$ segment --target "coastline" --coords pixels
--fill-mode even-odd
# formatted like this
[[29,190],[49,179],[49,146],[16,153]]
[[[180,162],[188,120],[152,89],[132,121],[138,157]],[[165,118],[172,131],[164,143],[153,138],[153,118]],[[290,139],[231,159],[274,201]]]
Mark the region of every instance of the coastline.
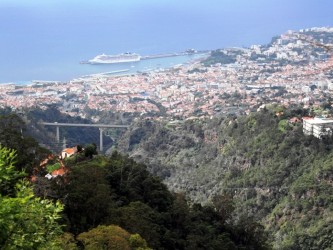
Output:
[[[162,71],[170,69],[176,66],[182,65],[186,65],[191,63],[199,61],[208,56],[208,51],[191,54],[186,54],[176,53],[164,54],[168,56],[162,56],[163,54],[147,56],[142,60],[138,62],[124,63],[115,64],[107,65],[97,65],[83,64],[77,63],[80,67],[79,69],[82,73],[78,73],[77,75],[72,77],[65,80],[61,80],[57,79],[53,80],[47,80],[47,78],[41,77],[37,81],[36,79],[16,81],[8,81],[0,82],[0,86],[13,85],[18,86],[16,87],[25,86],[43,84],[67,83],[75,79],[82,78],[92,77],[97,76],[101,77],[120,76],[124,76],[150,72],[155,71]],[[82,72],[88,72],[85,74]]]

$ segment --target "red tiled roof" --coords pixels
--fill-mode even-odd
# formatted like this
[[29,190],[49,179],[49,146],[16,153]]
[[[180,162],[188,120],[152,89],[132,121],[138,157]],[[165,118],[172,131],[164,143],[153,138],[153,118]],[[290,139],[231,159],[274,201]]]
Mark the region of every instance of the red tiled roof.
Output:
[[51,174],[52,176],[56,176],[60,175],[61,176],[65,174],[66,173],[66,169],[65,168],[61,168],[57,170],[54,170]]
[[75,152],[75,148],[67,148],[62,151],[63,152],[64,152],[68,154],[74,154]]
[[289,119],[289,122],[295,123],[300,122],[300,119],[296,117],[293,117]]

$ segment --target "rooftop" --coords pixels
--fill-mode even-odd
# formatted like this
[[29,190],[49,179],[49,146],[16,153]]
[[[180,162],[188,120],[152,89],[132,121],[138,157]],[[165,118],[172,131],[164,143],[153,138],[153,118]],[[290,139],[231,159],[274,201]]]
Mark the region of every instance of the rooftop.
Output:
[[318,117],[311,118],[307,117],[304,117],[303,120],[304,121],[313,125],[328,124],[333,123],[333,119],[322,118]]

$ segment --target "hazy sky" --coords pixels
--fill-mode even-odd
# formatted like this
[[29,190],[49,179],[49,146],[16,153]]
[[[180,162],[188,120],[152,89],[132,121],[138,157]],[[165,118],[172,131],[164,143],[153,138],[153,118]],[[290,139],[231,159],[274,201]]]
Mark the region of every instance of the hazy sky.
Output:
[[[147,35],[147,31],[152,31],[158,29],[164,30],[165,34],[171,36],[182,31],[190,39],[197,39],[204,36],[210,37],[216,41],[211,43],[215,47],[219,43],[223,46],[229,46],[253,43],[268,42],[271,36],[279,34],[289,29],[298,29],[308,27],[333,25],[333,0],[203,0],[104,0],[100,1],[78,0],[0,0],[0,31],[2,36],[9,27],[15,34],[17,30],[30,28],[33,34],[43,36],[43,30],[49,28],[54,29],[55,33],[60,32],[63,27],[63,32],[68,32],[68,36],[75,36],[77,32],[82,32],[82,26],[87,25],[87,34],[104,36],[103,29],[107,31],[112,26],[118,25],[121,30],[132,34],[134,38],[141,34]],[[86,24],[94,24],[101,26],[94,30]],[[132,23],[124,24],[127,20]]]

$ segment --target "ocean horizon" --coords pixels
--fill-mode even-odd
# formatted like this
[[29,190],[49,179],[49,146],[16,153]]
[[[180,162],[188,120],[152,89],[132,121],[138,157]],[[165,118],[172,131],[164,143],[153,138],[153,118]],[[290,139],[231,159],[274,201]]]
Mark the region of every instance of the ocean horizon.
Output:
[[[282,0],[274,3],[262,0],[246,1],[242,0],[228,1],[223,0],[191,1],[161,0],[157,2],[152,0],[118,0],[110,1],[102,0],[94,2],[85,0],[80,1],[74,0],[36,0],[32,1],[18,0],[1,0],[0,8],[0,83],[12,82],[17,83],[22,83],[34,80],[68,81],[81,76],[105,71],[124,70],[129,65],[81,65],[81,61],[88,60],[100,54],[118,54],[126,52],[133,52],[144,56],[165,53],[181,52],[191,48],[198,50],[211,50],[232,47],[248,47],[254,44],[266,44],[270,42],[272,37],[293,30],[313,27],[332,26],[333,22],[330,11],[333,7],[333,3],[328,0],[317,2],[310,0]],[[189,58],[161,58],[158,62],[149,60],[129,66],[131,70],[144,70],[155,63],[154,67],[166,68],[173,65],[185,63]]]

